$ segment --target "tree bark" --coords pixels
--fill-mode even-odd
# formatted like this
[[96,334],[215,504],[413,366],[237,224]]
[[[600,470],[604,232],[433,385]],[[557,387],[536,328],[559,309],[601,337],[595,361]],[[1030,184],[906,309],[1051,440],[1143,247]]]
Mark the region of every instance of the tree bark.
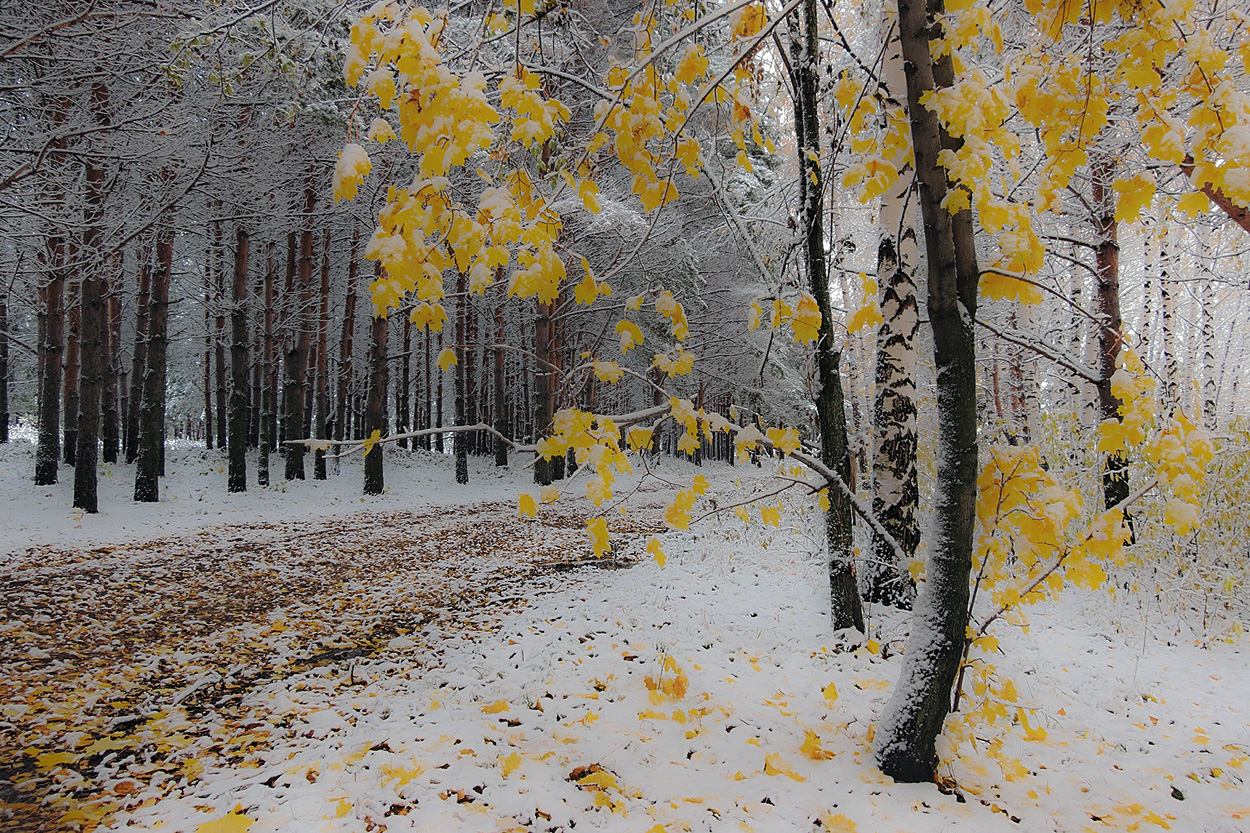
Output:
[[347,423],[349,418],[348,406],[353,367],[353,343],[357,301],[359,224],[353,224],[349,256],[347,284],[340,338],[338,379],[335,416],[334,421],[334,439],[340,441],[350,434]]
[[150,238],[145,238],[139,248],[138,289],[136,301],[136,326],[131,368],[129,400],[124,431],[127,463],[134,463],[138,452],[137,443],[140,419],[143,382],[145,372],[148,334],[150,319],[150,299],[152,274],[153,244]]
[[[298,297],[295,301],[296,311],[291,317],[292,325],[297,331],[290,333],[286,358],[285,425],[286,429],[284,439],[288,441],[304,439],[305,411],[305,389],[310,342],[308,311],[311,300],[313,246],[312,213],[315,206],[316,194],[310,181],[305,190],[304,227],[300,235],[300,251],[298,265]],[[304,459],[307,447],[301,443],[288,443],[285,453],[285,476],[287,480],[305,480]]]
[[173,232],[172,221],[167,211],[159,222],[156,234],[156,265],[151,282],[149,324],[140,419],[137,442],[136,474],[134,496],[135,502],[155,502],[159,500],[159,477],[162,473],[164,436],[168,298],[172,266]]
[[[106,316],[105,279],[106,260],[102,240],[103,233],[104,169],[92,152],[84,158],[85,199],[82,256],[84,266],[81,279],[80,315],[82,364],[78,396],[74,490],[73,506],[91,514],[98,513],[97,469],[102,390],[104,381]],[[107,125],[107,88],[100,81],[92,86],[91,107],[98,123]]]
[[[323,241],[323,257],[321,267],[315,377],[314,387],[315,397],[315,416],[314,434],[317,439],[327,439],[328,403],[328,359],[327,350],[329,319],[330,270],[331,230],[327,227],[324,232]],[[326,461],[326,452],[324,448],[318,448],[314,453],[314,480],[327,480]]]
[[213,213],[219,216],[211,220],[211,232],[210,275],[214,285],[215,313],[213,338],[215,366],[215,402],[216,434],[219,448],[228,451],[226,362],[225,357],[226,344],[225,283],[225,249],[221,219],[222,205],[220,200],[214,199],[211,203]]
[[[539,303],[536,308],[535,331],[535,395],[534,438],[535,442],[550,433],[552,421],[552,402],[553,370],[551,366],[551,333],[552,325],[550,304]],[[534,482],[539,485],[548,486],[553,482],[552,462],[536,452],[534,470]]]
[[[373,437],[376,430],[379,438],[384,438],[387,433],[385,408],[388,383],[387,374],[387,344],[388,320],[376,312],[372,319],[370,350],[370,369],[364,430],[367,437]],[[364,495],[379,495],[384,491],[383,444],[379,443],[371,448],[365,457],[364,478]],[[382,274],[380,264],[375,274],[380,278]]]
[[270,486],[270,455],[274,448],[276,433],[276,364],[277,360],[274,330],[277,265],[275,255],[276,244],[270,240],[267,246],[263,292],[262,391],[260,397],[260,434],[257,481],[259,486]]
[[[455,331],[456,343],[454,347],[458,360],[455,367],[454,386],[455,426],[460,427],[466,426],[466,392],[468,356],[469,351],[465,346],[468,309],[468,298],[466,278],[464,271],[457,270],[457,306]],[[456,482],[463,485],[469,482],[467,457],[469,438],[466,432],[461,430],[454,434],[453,440]]]
[[[66,464],[76,466],[79,395],[78,389],[81,361],[82,300],[84,275],[79,265],[78,276],[66,280],[67,300],[66,306],[65,359],[62,400],[63,404],[63,459]],[[70,243],[68,247],[69,262],[81,264],[83,257],[81,246]]]
[[124,281],[122,253],[118,253],[110,258],[109,280],[105,282],[107,323],[104,334],[106,360],[104,386],[102,397],[102,460],[113,465],[119,460],[120,426],[119,393],[121,318],[121,301],[120,294]]
[[967,208],[954,216],[941,205],[949,186],[937,156],[943,150],[958,150],[959,144],[939,124],[935,113],[920,104],[924,94],[953,85],[953,64],[949,52],[935,61],[930,50],[930,41],[943,35],[937,20],[945,11],[940,0],[899,0],[899,27],[908,88],[908,106],[928,258],[928,309],[934,341],[938,420],[937,481],[926,584],[915,605],[900,678],[877,726],[875,756],[882,771],[900,781],[932,780],[937,762],[935,741],[951,708],[951,689],[959,669],[966,638],[978,457],[974,323],[979,275],[971,213]]
[[495,333],[496,346],[493,351],[493,387],[495,428],[501,436],[494,437],[495,463],[497,467],[506,467],[508,463],[509,446],[502,437],[511,436],[511,427],[509,423],[505,383],[505,358],[503,349],[504,337],[505,304],[502,292],[496,308]]
[[[412,323],[410,319],[410,310],[404,310],[404,317],[402,325],[403,335],[403,343],[399,376],[395,389],[396,411],[396,431],[400,434],[408,432],[411,427],[411,402],[410,398],[411,384],[411,363]],[[405,449],[409,448],[409,439],[402,438],[396,442],[399,447]]]
[[248,293],[247,279],[249,252],[249,235],[241,223],[236,229],[236,242],[232,290],[231,325],[231,383],[229,401],[227,448],[228,458],[228,492],[245,492],[247,487],[246,458],[248,423],[248,342],[246,301]]
[[[65,242],[59,230],[53,230],[46,239],[43,264],[47,279],[43,294],[43,337],[40,342],[38,359],[40,372],[39,423],[34,482],[39,486],[57,484],[60,453],[60,399],[64,342]],[[53,181],[55,169],[44,192],[44,200],[50,210],[63,211],[64,194]],[[59,168],[66,145],[65,138],[54,140],[52,157],[53,168]]]
[[[819,164],[820,136],[817,97],[819,70],[817,60],[819,52],[817,9],[815,0],[806,0],[802,8],[801,36],[795,37],[791,43],[794,66],[796,140],[799,144],[801,217],[800,228],[804,237],[804,258],[810,287],[822,317],[816,346],[817,376],[816,408],[821,439],[821,460],[849,486],[851,477],[845,408],[839,366],[842,352],[834,347],[833,313],[830,300],[823,230],[824,210],[822,175]],[[828,548],[831,622],[833,629],[854,628],[862,632],[866,629],[854,570],[851,508],[848,494],[830,484],[828,495],[830,505],[825,514],[825,535]]]
[[8,331],[8,303],[12,285],[5,287],[3,296],[0,296],[0,444],[9,443],[9,354]]
[[[1096,213],[1094,221],[1098,244],[1096,251],[1097,297],[1100,323],[1097,331],[1099,380],[1096,385],[1100,419],[1120,421],[1120,400],[1112,394],[1111,386],[1122,344],[1122,321],[1120,305],[1118,224],[1114,216],[1115,200],[1111,188],[1115,175],[1115,162],[1105,155],[1095,160],[1092,169],[1092,204]],[[1122,454],[1114,453],[1107,456],[1103,476],[1104,506],[1110,509],[1129,497],[1129,481],[1128,462]]]

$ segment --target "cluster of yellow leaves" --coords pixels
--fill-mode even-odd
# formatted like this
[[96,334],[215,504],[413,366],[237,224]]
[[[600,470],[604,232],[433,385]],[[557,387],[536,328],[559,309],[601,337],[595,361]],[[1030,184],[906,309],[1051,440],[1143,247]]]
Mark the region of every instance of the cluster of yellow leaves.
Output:
[[1182,536],[1189,535],[1198,521],[1203,502],[1207,467],[1214,457],[1214,445],[1208,432],[1196,425],[1178,409],[1165,426],[1143,449],[1143,456],[1152,466],[1161,484],[1170,495],[1164,510],[1164,521]]
[[654,704],[662,703],[665,699],[674,701],[684,699],[688,691],[689,681],[684,671],[672,656],[665,654],[662,659],[660,673],[656,676],[647,675],[644,680],[646,687],[651,693],[651,699]]
[[[978,662],[966,666],[964,685],[966,707],[961,705],[960,711],[951,715],[944,726],[944,733],[951,742],[949,753],[972,763],[974,767],[980,768],[979,761],[987,758],[996,762],[1006,780],[1013,781],[1029,776],[1029,771],[1020,760],[1007,754],[1004,748],[1008,735],[1015,734],[1028,742],[1044,741],[1048,733],[1036,718],[1036,709],[1022,704],[1020,695],[1013,680],[999,678],[993,663],[981,657]],[[966,784],[965,788],[975,792],[978,788],[972,784]]]
[[848,333],[854,333],[864,329],[869,329],[871,333],[884,321],[878,300],[878,283],[864,273],[860,273],[863,289],[863,301],[860,307],[851,317],[847,324]]
[[537,447],[538,452],[548,459],[565,454],[572,448],[578,467],[587,467],[592,473],[586,487],[586,496],[597,508],[612,497],[616,473],[632,473],[632,466],[620,445],[621,432],[610,419],[577,409],[562,409],[554,417],[552,435],[540,441]]
[[800,293],[797,303],[792,307],[779,297],[773,298],[771,313],[767,313],[763,305],[758,301],[753,301],[748,308],[748,328],[753,331],[760,327],[767,314],[771,329],[776,330],[784,323],[789,323],[792,329],[795,341],[801,344],[811,343],[818,337],[822,319],[816,299],[809,293],[805,291]]

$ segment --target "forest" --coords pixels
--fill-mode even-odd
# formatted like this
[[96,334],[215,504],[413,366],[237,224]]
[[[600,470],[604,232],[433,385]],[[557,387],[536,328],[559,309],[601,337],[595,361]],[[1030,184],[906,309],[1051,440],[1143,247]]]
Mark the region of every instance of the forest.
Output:
[[896,0],[469,0],[441,6],[382,0],[10,0],[0,7],[0,599],[0,822],[17,830],[676,830],[1245,829],[1250,810],[1242,768],[1250,753],[1244,583],[1250,572],[1250,380],[1242,322],[1250,310],[1250,9],[1216,0]]

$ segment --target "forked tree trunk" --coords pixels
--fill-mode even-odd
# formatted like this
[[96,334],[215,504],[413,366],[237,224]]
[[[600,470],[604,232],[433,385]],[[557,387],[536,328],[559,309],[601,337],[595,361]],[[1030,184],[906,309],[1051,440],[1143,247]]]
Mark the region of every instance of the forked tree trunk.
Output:
[[246,301],[248,292],[247,281],[249,250],[249,235],[241,223],[236,229],[236,242],[232,289],[231,326],[231,381],[229,401],[227,449],[228,455],[228,492],[245,492],[247,487],[246,456],[248,425],[248,342]]
[[146,357],[140,418],[137,441],[136,474],[134,496],[135,502],[155,502],[159,500],[159,477],[162,471],[164,436],[168,298],[172,264],[173,236],[172,221],[167,212],[159,221],[156,234],[156,265],[152,276]]
[[[385,408],[388,383],[387,374],[387,346],[388,320],[381,315],[375,314],[372,319],[370,349],[370,368],[364,429],[366,437],[373,437],[376,430],[378,438],[384,438],[387,433]],[[366,454],[364,472],[364,495],[379,495],[384,491],[383,444],[378,443]],[[376,274],[381,278],[381,268],[379,264]]]
[[943,150],[957,151],[960,143],[939,126],[936,114],[921,104],[922,96],[953,85],[954,73],[950,51],[934,61],[929,42],[942,34],[936,20],[944,11],[942,0],[932,0],[927,9],[924,0],[899,0],[899,27],[907,77],[909,115],[925,233],[928,267],[928,309],[934,341],[938,421],[936,490],[925,589],[916,602],[899,680],[877,726],[874,755],[881,770],[899,781],[931,781],[938,761],[934,743],[951,708],[952,686],[958,672],[966,640],[978,455],[974,324],[979,276],[971,211],[966,209],[953,216],[942,204],[949,188],[937,155]]
[[[801,35],[791,42],[794,65],[796,139],[799,145],[801,217],[800,228],[804,238],[804,255],[809,285],[822,317],[816,346],[817,380],[816,406],[821,442],[821,461],[848,486],[852,482],[844,401],[839,366],[842,352],[836,348],[823,233],[824,209],[822,175],[819,163],[820,133],[817,106],[819,68],[816,60],[819,53],[817,6],[815,0],[806,0],[803,6]],[[831,484],[828,492],[829,508],[825,514],[825,535],[828,548],[831,622],[833,629],[854,628],[862,632],[866,628],[854,570],[851,507],[847,493]]]

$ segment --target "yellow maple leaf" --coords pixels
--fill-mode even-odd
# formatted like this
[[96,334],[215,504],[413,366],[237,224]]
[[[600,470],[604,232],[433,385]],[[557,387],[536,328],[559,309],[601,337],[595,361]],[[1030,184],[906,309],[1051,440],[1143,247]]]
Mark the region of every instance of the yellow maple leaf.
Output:
[[683,84],[692,85],[703,75],[707,72],[709,61],[706,57],[704,48],[702,44],[691,44],[687,49],[678,63],[675,73],[675,78]]
[[857,823],[845,815],[840,813],[833,815],[826,814],[823,818],[823,823],[825,830],[835,833],[857,833]]
[[1149,205],[1153,199],[1156,188],[1154,180],[1149,175],[1142,173],[1129,178],[1118,180],[1113,184],[1113,188],[1117,195],[1115,218],[1117,222],[1136,222],[1139,218],[1141,210]]
[[794,333],[795,341],[802,344],[810,343],[818,337],[821,320],[821,315],[815,298],[807,292],[803,292],[795,308],[790,322]]
[[575,288],[574,294],[575,300],[578,304],[589,305],[595,301],[598,295],[598,287],[591,273],[587,270],[584,278]]
[[760,511],[762,520],[766,523],[775,527],[779,527],[780,521],[780,506],[774,506],[762,507]]
[[584,206],[588,212],[595,214],[600,213],[601,207],[597,196],[599,192],[597,184],[589,180],[583,180],[578,187],[579,196],[582,200]]
[[450,348],[445,348],[440,354],[438,360],[438,365],[443,372],[448,372],[454,366],[458,365],[458,360],[455,349]]
[[666,557],[657,538],[652,537],[647,546],[646,551],[651,554],[658,565],[662,567],[666,565]]
[[246,833],[255,821],[239,812],[233,812],[221,818],[213,821],[203,823],[197,826],[196,833]]
[[535,518],[537,514],[537,507],[535,499],[532,494],[526,493],[519,494],[518,503],[520,516],[525,517]]
[[767,753],[765,758],[764,773],[771,776],[784,775],[798,782],[804,782],[806,779],[793,770],[792,766],[785,762],[781,757],[779,753]]
[[800,748],[800,752],[807,757],[813,760],[826,760],[834,757],[834,752],[823,749],[818,734],[810,730],[805,730],[805,739]]
[[587,522],[587,529],[591,537],[595,558],[601,558],[612,550],[605,519],[601,517],[592,519]]
[[367,456],[381,440],[381,432],[379,429],[375,429],[368,438],[364,439],[364,455]]
[[626,353],[633,347],[643,344],[643,336],[640,329],[635,323],[623,319],[616,324],[615,331],[620,337],[621,353]]
[[822,694],[829,705],[832,705],[838,698],[838,692],[834,682],[830,682],[827,686],[822,689]]
[[1210,200],[1205,193],[1196,191],[1185,195],[1177,203],[1177,210],[1186,214],[1191,218],[1207,212],[1210,208]]
[[617,362],[607,361],[595,361],[593,364],[593,372],[598,380],[608,383],[616,383],[621,379],[624,372]]
[[509,710],[509,703],[505,700],[498,700],[482,707],[482,712],[489,714],[505,712]]
[[520,766],[521,762],[521,757],[516,751],[507,756],[498,756],[502,776],[506,778]]

